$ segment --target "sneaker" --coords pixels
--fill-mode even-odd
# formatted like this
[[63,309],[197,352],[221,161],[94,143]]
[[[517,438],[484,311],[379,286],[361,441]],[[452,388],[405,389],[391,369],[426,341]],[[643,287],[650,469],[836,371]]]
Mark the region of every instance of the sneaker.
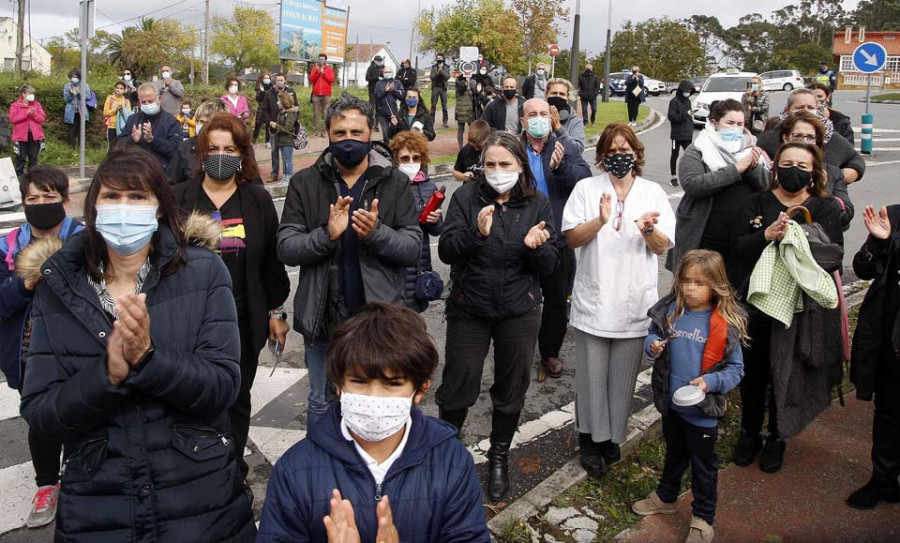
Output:
[[867,484],[849,496],[846,501],[847,505],[856,509],[869,510],[874,508],[881,501],[888,503],[896,503],[900,502],[900,484],[895,480],[891,482],[894,484],[882,484],[872,478]]
[[695,516],[692,519],[688,536],[685,541],[685,543],[710,543],[714,541],[714,531],[712,526],[704,520]]
[[39,487],[32,500],[33,505],[26,522],[27,528],[38,528],[52,523],[55,519],[60,485],[58,484]]
[[757,454],[762,448],[762,439],[758,434],[754,435],[742,429],[741,435],[733,451],[733,461],[737,466],[746,467],[753,463]]
[[769,436],[766,440],[760,459],[760,469],[767,473],[775,473],[781,469],[783,462],[783,458],[786,446],[783,440]]
[[660,514],[672,515],[677,513],[677,502],[668,503],[661,500],[655,490],[646,499],[635,502],[632,506],[632,511],[636,514],[642,516],[650,516]]
[[277,181],[278,181],[278,176],[277,172],[273,172],[265,181],[267,183],[273,183]]
[[272,145],[270,141],[265,143],[265,147],[268,149],[271,149],[272,147]]
[[543,368],[545,369],[547,376],[555,379],[560,378],[563,372],[563,362],[557,358],[551,357],[542,357],[541,362]]

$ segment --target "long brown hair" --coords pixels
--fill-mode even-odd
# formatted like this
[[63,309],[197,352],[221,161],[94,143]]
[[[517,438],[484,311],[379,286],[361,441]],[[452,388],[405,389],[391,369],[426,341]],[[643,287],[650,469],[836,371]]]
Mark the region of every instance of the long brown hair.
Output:
[[[175,238],[177,249],[175,256],[162,272],[164,276],[175,273],[184,260],[183,250],[186,244],[184,232],[180,219],[180,212],[170,185],[157,158],[149,152],[130,142],[126,142],[114,147],[102,161],[93,177],[84,201],[85,244],[85,263],[88,273],[95,281],[99,281],[101,277],[100,269],[108,270],[109,257],[107,244],[96,229],[96,203],[102,186],[118,190],[145,190],[155,195],[158,205],[159,224],[167,226]],[[151,240],[151,254],[158,241],[159,229]]]
[[633,151],[635,159],[633,170],[634,176],[640,176],[642,173],[642,168],[645,163],[644,154],[645,147],[630,126],[623,122],[611,122],[603,131],[597,143],[595,156],[597,165],[601,170],[605,171],[602,164],[603,158],[608,155],[613,144],[618,136],[622,136]]
[[198,167],[196,174],[202,173],[202,164],[209,155],[209,138],[212,131],[222,131],[229,132],[232,136],[233,141],[241,156],[241,169],[235,176],[235,181],[240,185],[254,181],[258,177],[259,172],[255,157],[250,134],[242,120],[228,113],[217,113],[205,124],[197,137],[196,152]]
[[746,314],[737,300],[733,289],[728,279],[724,262],[720,253],[715,251],[698,249],[687,252],[679,262],[674,275],[673,290],[675,294],[675,307],[673,313],[667,316],[667,326],[671,326],[673,322],[684,314],[686,304],[681,287],[686,278],[687,272],[692,268],[698,269],[708,283],[713,295],[713,307],[725,320],[728,324],[738,329],[742,343],[746,344],[748,339],[747,320]]
[[827,174],[822,152],[816,145],[799,142],[788,142],[781,145],[775,155],[774,160],[775,175],[772,180],[772,189],[776,188],[780,186],[777,179],[777,170],[781,155],[785,150],[793,148],[800,149],[810,153],[813,156],[812,187],[807,186],[806,189],[812,196],[819,198],[825,198],[829,196],[826,190]]

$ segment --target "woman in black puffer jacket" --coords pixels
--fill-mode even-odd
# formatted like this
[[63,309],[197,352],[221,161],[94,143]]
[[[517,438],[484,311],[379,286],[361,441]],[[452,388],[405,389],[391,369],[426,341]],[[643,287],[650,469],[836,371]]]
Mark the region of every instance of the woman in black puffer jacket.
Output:
[[509,490],[508,463],[509,448],[517,427],[531,377],[531,364],[541,320],[541,276],[553,273],[559,261],[550,201],[538,190],[522,140],[507,132],[497,131],[489,136],[483,147],[484,179],[463,185],[453,194],[439,243],[440,259],[455,268],[453,286],[447,304],[446,358],[441,385],[435,395],[442,419],[461,429],[469,408],[479,399],[485,356],[492,342],[494,346],[494,382],[490,390],[493,409],[490,435],[488,495],[493,500],[501,500]]
[[[436,185],[428,176],[429,153],[427,139],[419,132],[405,131],[392,138],[390,146],[395,166],[410,178],[410,190],[414,203],[416,215],[420,215],[423,209],[437,189]],[[420,223],[423,234],[420,256],[416,267],[407,267],[405,273],[404,302],[406,306],[420,313],[428,309],[429,301],[416,298],[416,283],[420,274],[433,271],[430,247],[430,236],[440,236],[443,225],[442,209],[438,208],[428,215],[425,223]]]
[[[249,499],[239,476],[235,446],[230,434],[228,411],[240,387],[240,350],[236,311],[228,270],[218,256],[209,249],[188,246],[186,229],[180,223],[174,197],[158,161],[137,146],[123,144],[107,155],[95,175],[85,201],[85,229],[47,260],[31,254],[31,265],[18,270],[41,280],[35,290],[32,337],[20,412],[33,429],[65,443],[56,531],[56,541],[93,543],[146,542],[175,543],[217,542],[253,542],[256,532]],[[220,232],[212,222],[201,237],[214,245]]]

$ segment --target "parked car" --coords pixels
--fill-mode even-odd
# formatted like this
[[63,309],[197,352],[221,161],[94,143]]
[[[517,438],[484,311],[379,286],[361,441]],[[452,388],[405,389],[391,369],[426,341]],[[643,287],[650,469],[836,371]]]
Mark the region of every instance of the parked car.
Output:
[[713,101],[731,98],[740,101],[742,96],[746,92],[750,79],[758,75],[754,72],[741,72],[735,69],[730,69],[726,71],[711,75],[702,86],[694,104],[695,108],[693,118],[694,125],[702,127],[706,124],[710,105]]
[[771,91],[783,90],[789,92],[795,88],[801,88],[805,86],[804,79],[798,70],[775,70],[760,74],[764,90]]
[[625,96],[625,80],[628,75],[630,75],[630,70],[628,73],[622,72],[614,72],[609,74],[610,86],[610,95]]
[[653,96],[658,96],[666,91],[666,86],[664,82],[651,78],[645,75],[644,78],[644,87],[646,90],[646,92]]
[[[698,92],[702,87],[705,82],[708,78],[704,76],[702,77],[694,77],[689,79],[694,85]],[[680,84],[680,80],[679,82],[673,82],[668,85],[667,89],[670,94],[675,94],[677,91]]]

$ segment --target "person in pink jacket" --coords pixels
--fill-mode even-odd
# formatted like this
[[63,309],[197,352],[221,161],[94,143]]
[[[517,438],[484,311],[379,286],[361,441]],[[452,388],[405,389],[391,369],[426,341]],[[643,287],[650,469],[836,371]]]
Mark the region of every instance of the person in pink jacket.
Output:
[[238,117],[245,122],[249,120],[250,116],[250,111],[246,97],[240,93],[241,89],[241,82],[237,77],[232,77],[226,80],[226,86],[227,92],[220,99],[226,106],[229,113]]
[[16,160],[15,168],[17,175],[22,176],[25,172],[26,158],[28,162],[28,170],[38,163],[38,155],[43,146],[45,138],[42,125],[46,117],[42,106],[35,98],[35,88],[29,85],[23,85],[20,89],[20,98],[10,105],[9,119],[13,127],[12,132],[12,138]]

